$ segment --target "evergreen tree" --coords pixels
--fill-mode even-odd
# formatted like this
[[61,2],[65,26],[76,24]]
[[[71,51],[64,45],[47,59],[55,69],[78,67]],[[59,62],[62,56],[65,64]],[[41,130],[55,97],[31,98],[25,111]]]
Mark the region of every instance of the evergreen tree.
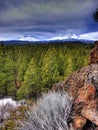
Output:
[[64,80],[72,73],[78,69],[88,65],[89,53],[93,46],[94,45],[73,44],[69,43],[63,44],[56,44],[56,43],[52,45],[50,44],[44,45],[46,44],[40,45],[13,45],[4,45],[3,42],[0,46],[0,94],[7,96],[9,95],[16,96],[16,92],[19,97],[19,98],[28,97],[37,97],[42,92],[50,89],[53,83],[58,82]]
[[56,52],[55,48],[51,48],[53,47],[49,48],[44,57],[43,60],[42,72],[42,76],[43,84],[47,87],[51,87],[53,83],[60,81],[59,80],[59,74],[57,61]]
[[0,54],[0,60],[1,58],[0,63],[0,69],[1,67],[0,71],[1,69],[0,74],[0,87],[2,90],[2,94],[6,96],[9,95],[15,95],[16,90],[15,89],[13,81],[14,81],[13,65],[13,62],[10,56],[11,56],[11,52],[7,50],[8,49],[4,47],[3,49],[2,47],[2,50]]
[[23,82],[21,87],[18,91],[17,95],[21,98],[22,97],[26,97],[26,98],[30,97],[33,93],[36,94],[38,90],[39,91],[41,86],[41,82],[40,84],[41,80],[39,74],[40,74],[39,69],[36,64],[35,59],[36,58],[32,58],[28,67],[24,76],[24,82]]

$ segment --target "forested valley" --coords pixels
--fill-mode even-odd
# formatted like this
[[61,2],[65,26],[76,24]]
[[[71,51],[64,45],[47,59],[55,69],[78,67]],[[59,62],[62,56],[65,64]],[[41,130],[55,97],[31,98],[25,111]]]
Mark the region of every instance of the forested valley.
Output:
[[34,44],[18,45],[0,44],[0,97],[6,97],[11,96],[18,100],[24,98],[35,99],[40,96],[41,93],[49,90],[55,82],[56,83],[62,81],[67,78],[70,74],[79,69],[83,67],[88,65],[89,54],[93,46],[92,44],[72,43],[61,44],[56,43],[54,44]]

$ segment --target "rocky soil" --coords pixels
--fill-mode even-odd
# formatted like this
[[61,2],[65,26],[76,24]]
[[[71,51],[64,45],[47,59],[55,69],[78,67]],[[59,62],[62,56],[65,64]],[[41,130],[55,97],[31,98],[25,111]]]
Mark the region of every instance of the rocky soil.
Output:
[[68,79],[64,81],[53,85],[53,90],[57,91],[59,90],[68,92],[69,94],[70,95],[74,97],[74,101],[72,111],[72,121],[71,121],[75,130],[98,130],[98,42],[96,42],[95,45],[94,49],[91,51],[88,66],[77,71],[67,78]]

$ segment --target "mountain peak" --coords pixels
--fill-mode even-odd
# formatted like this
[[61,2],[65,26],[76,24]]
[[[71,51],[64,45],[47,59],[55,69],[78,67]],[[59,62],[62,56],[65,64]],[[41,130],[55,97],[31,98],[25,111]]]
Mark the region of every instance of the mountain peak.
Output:
[[48,40],[66,40],[71,39],[69,40],[74,39],[79,39],[80,37],[80,36],[72,32],[70,33],[66,34],[68,35],[60,34],[57,36],[50,39]]
[[95,32],[87,33],[79,35],[74,33],[75,32],[71,32],[65,35],[63,34],[59,34],[59,35],[54,37],[48,40],[59,40],[72,41],[78,41],[76,40],[80,41],[84,41],[88,42],[89,40],[89,42],[96,41],[98,40],[98,32]]
[[39,40],[33,37],[29,36],[24,36],[22,37],[18,40],[25,41],[39,41]]
[[69,39],[78,39],[79,37],[80,36],[72,32],[70,33],[69,33],[65,36]]

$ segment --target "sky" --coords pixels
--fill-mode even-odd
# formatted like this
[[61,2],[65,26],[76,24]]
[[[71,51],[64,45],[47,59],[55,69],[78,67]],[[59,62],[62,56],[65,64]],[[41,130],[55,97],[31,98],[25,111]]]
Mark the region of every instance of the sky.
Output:
[[62,34],[65,35],[69,33],[73,32],[77,34],[82,34],[94,32],[98,32],[98,22],[95,22],[93,18],[93,14],[96,10],[97,7],[98,9],[98,0],[0,0],[0,39],[4,38],[7,39],[17,39],[28,36],[28,38],[31,37],[35,40],[38,39],[42,40],[43,39],[48,39]]

